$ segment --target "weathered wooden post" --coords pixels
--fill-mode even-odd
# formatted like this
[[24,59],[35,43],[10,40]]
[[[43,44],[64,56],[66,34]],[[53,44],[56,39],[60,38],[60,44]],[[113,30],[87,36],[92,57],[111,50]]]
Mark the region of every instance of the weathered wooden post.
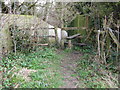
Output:
[[55,34],[55,37],[56,45],[59,46],[58,37],[57,31],[57,27],[56,26],[54,30]]
[[98,42],[98,50],[99,60],[101,55],[100,52],[100,30],[98,30],[97,40]]
[[68,48],[71,49],[72,47],[72,43],[70,39],[68,41]]
[[63,30],[61,28],[61,48],[64,49],[64,43],[65,41],[63,37],[62,36],[62,32]]
[[67,37],[68,43],[68,48],[70,48],[71,49],[73,45],[72,44],[72,39],[76,38],[76,37],[80,36],[80,34],[77,34]]
[[61,48],[64,49],[64,41],[65,43],[64,39],[61,39]]

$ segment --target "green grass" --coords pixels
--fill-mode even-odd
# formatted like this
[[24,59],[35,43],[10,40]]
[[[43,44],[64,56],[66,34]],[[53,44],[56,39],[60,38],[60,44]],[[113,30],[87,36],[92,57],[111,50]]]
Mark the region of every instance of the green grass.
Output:
[[[79,76],[79,81],[81,82],[79,86],[83,87],[84,88],[112,88],[106,83],[107,82],[100,77],[108,78],[101,74],[100,70],[106,70],[106,66],[98,63],[94,61],[95,51],[91,49],[93,48],[91,47],[84,47],[78,48],[80,47],[75,47],[71,50],[72,49],[65,49],[62,54],[62,56],[61,56],[58,54],[56,52],[57,49],[53,48],[38,48],[35,50],[28,53],[29,52],[24,53],[20,52],[17,52],[16,56],[14,53],[9,54],[7,57],[0,61],[0,71],[4,71],[3,74],[3,87],[7,88],[14,87],[19,84],[19,88],[57,88],[63,85],[63,82],[61,82],[65,79],[61,76],[60,71],[60,63],[64,55],[65,54],[70,53],[74,51],[78,51],[82,53],[82,55],[78,61],[75,63],[77,63],[76,74],[73,74],[70,76],[74,77]],[[17,73],[23,68],[32,69],[32,70],[36,70],[36,72],[32,72],[29,76],[31,80],[29,81],[28,81],[22,77],[24,76],[14,74]]]
[[96,67],[94,63],[89,61],[90,60],[83,59],[78,62],[77,72],[78,76],[80,76],[79,80],[83,82],[83,86],[81,87],[92,88],[105,88],[110,87],[102,80],[101,79],[101,75],[97,74],[97,71],[95,70],[97,67],[97,65]]
[[[75,47],[74,50],[77,50],[82,52],[83,54],[83,56],[81,56],[80,60],[79,60],[75,63],[77,63],[77,69],[76,67],[77,74],[80,78],[79,77],[79,81],[83,81],[82,82],[80,86],[86,88],[113,88],[109,86],[106,82],[106,81],[101,78],[102,77],[108,78],[102,74],[100,70],[102,70],[107,71],[106,68],[106,66],[102,64],[98,64],[94,59],[95,53],[96,52],[89,47],[83,47],[81,48]],[[111,70],[108,70],[108,72],[109,71]]]
[[[19,87],[24,88],[57,88],[62,85],[62,78],[59,71],[60,67],[60,61],[62,56],[56,54],[56,49],[54,48],[41,48],[43,49],[38,49],[35,51],[30,52],[32,53],[23,53],[19,52],[15,55],[16,54],[12,53],[7,57],[0,61],[2,69],[0,70],[6,70],[6,72],[4,72],[4,76],[5,80],[3,82],[3,87],[8,87],[6,88],[13,87],[18,84],[19,84]],[[31,79],[31,81],[26,81],[22,76],[14,75],[12,78],[12,75],[16,72],[17,72],[23,68],[31,69],[36,70],[38,71],[36,72],[34,72],[29,75],[29,76]],[[16,67],[16,71],[15,69],[8,73],[13,67]]]
[[30,87],[31,88],[58,88],[61,84],[62,86],[62,83],[60,79],[61,79],[61,78],[60,74],[55,71],[52,71],[48,69],[49,70],[42,70],[44,71],[40,70],[37,72],[32,73],[30,76],[32,80],[31,82],[23,83],[21,87],[22,88]]

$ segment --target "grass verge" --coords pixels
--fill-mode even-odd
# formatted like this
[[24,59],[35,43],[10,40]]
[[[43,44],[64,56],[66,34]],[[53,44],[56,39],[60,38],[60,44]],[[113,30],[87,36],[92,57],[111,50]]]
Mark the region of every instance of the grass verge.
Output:
[[[32,53],[23,53],[19,52],[15,55],[16,54],[12,53],[2,60],[0,62],[1,66],[0,64],[1,69],[3,72],[3,79],[2,83],[3,83],[2,87],[5,88],[15,87],[18,88],[57,88],[62,85],[62,81],[59,70],[60,68],[60,64],[61,56],[57,54],[56,55],[56,50],[55,48],[49,49],[51,48],[41,48],[35,51],[30,52]],[[24,72],[23,70],[24,68]]]

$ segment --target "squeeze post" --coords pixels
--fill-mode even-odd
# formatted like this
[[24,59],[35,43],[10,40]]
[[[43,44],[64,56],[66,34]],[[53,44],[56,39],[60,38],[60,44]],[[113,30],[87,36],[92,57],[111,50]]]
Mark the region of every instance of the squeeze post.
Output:
[[64,41],[65,43],[64,39],[61,39],[61,48],[64,49]]
[[68,48],[71,49],[72,47],[72,45],[71,40],[68,40]]

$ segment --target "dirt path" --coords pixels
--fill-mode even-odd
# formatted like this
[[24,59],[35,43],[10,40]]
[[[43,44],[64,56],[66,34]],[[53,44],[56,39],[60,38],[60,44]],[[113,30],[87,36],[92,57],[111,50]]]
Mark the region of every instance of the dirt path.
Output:
[[61,69],[62,67],[61,72],[62,73],[64,80],[63,78],[64,85],[59,88],[78,88],[79,86],[78,76],[76,76],[75,67],[76,69],[76,64],[75,64],[78,59],[79,61],[80,56],[81,56],[80,52],[75,51],[67,54],[66,54],[64,58],[62,59],[61,64]]

